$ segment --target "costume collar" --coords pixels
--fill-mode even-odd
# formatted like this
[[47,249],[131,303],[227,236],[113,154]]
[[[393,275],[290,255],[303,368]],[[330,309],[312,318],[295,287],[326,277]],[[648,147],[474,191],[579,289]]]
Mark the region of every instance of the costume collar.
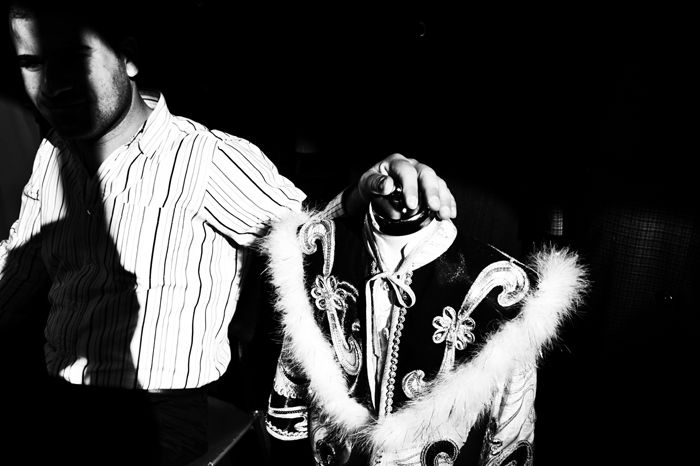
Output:
[[[447,250],[456,238],[457,230],[453,223],[449,220],[433,220],[422,229],[410,234],[401,236],[387,235],[381,232],[373,213],[371,206],[364,220],[363,235],[367,250],[381,272],[398,273],[402,275],[417,269],[433,261]],[[388,266],[382,258],[382,252],[386,246],[400,249],[402,257],[396,267]]]

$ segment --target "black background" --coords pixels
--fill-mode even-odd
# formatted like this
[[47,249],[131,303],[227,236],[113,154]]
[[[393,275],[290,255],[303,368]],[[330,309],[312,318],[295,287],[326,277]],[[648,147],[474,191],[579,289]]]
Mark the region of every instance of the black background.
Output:
[[[142,45],[141,85],[163,91],[171,111],[253,141],[304,191],[321,199],[331,196],[375,161],[395,151],[430,164],[449,182],[461,205],[459,225],[475,229],[474,218],[489,224],[483,239],[495,241],[514,224],[517,241],[500,244],[508,252],[526,252],[544,226],[538,222],[554,205],[608,213],[622,205],[655,209],[683,219],[695,208],[695,129],[697,122],[696,36],[689,12],[670,6],[569,4],[532,6],[480,5],[428,2],[374,4],[359,2],[293,5],[212,1],[170,2],[155,15],[144,3],[141,15],[149,19]],[[689,348],[685,333],[696,306],[686,295],[682,312],[676,306],[648,305],[655,311],[614,305],[615,287],[606,288],[606,275],[594,275],[603,306],[591,306],[566,325],[559,348],[550,351],[542,372],[538,399],[537,464],[670,464],[688,451],[682,427],[690,384],[684,377]],[[4,47],[0,91],[3,97],[26,104],[7,43]],[[626,313],[625,328],[611,328],[601,311]],[[585,260],[596,257],[603,247],[596,243],[583,250]],[[697,241],[693,256],[683,268],[697,276]],[[697,240],[698,214],[691,219]]]
[[[577,4],[565,6],[452,5],[446,2],[360,2],[287,4],[202,1],[172,1],[162,6],[143,2],[140,15],[147,27],[141,41],[141,84],[164,92],[172,111],[255,142],[292,177],[306,188],[327,195],[326,174],[349,178],[390,152],[400,152],[475,180],[503,178],[517,183],[517,192],[525,185],[541,190],[540,183],[567,179],[587,183],[590,177],[602,178],[617,187],[650,176],[653,186],[676,186],[666,178],[684,175],[693,109],[690,100],[696,93],[690,73],[695,55],[688,12],[668,7]],[[2,95],[21,99],[21,87],[10,61],[0,77]],[[303,158],[301,146],[313,149]]]

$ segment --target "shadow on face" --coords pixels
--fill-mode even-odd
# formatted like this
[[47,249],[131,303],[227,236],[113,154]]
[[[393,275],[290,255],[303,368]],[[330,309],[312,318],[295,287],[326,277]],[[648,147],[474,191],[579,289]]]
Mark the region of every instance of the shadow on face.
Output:
[[128,59],[121,46],[123,38],[116,34],[111,28],[91,19],[90,10],[82,14],[72,14],[68,11],[57,12],[46,9],[10,11],[10,33],[25,89],[30,100],[49,125],[66,139],[98,139],[124,115],[131,98],[132,88],[127,67]]

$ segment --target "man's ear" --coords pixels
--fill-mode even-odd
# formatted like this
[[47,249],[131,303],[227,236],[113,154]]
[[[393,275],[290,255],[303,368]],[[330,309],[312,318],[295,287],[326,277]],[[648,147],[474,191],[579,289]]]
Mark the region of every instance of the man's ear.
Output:
[[139,72],[139,68],[138,64],[140,63],[139,56],[139,49],[137,40],[133,36],[129,36],[121,40],[119,50],[125,61],[127,73],[130,78],[134,79]]

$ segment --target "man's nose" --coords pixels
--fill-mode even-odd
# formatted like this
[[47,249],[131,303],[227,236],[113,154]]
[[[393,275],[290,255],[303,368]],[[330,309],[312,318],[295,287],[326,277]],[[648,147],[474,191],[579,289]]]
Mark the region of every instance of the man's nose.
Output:
[[71,76],[73,75],[67,67],[58,63],[46,63],[45,68],[42,85],[42,92],[48,97],[54,97],[71,89],[73,85]]

